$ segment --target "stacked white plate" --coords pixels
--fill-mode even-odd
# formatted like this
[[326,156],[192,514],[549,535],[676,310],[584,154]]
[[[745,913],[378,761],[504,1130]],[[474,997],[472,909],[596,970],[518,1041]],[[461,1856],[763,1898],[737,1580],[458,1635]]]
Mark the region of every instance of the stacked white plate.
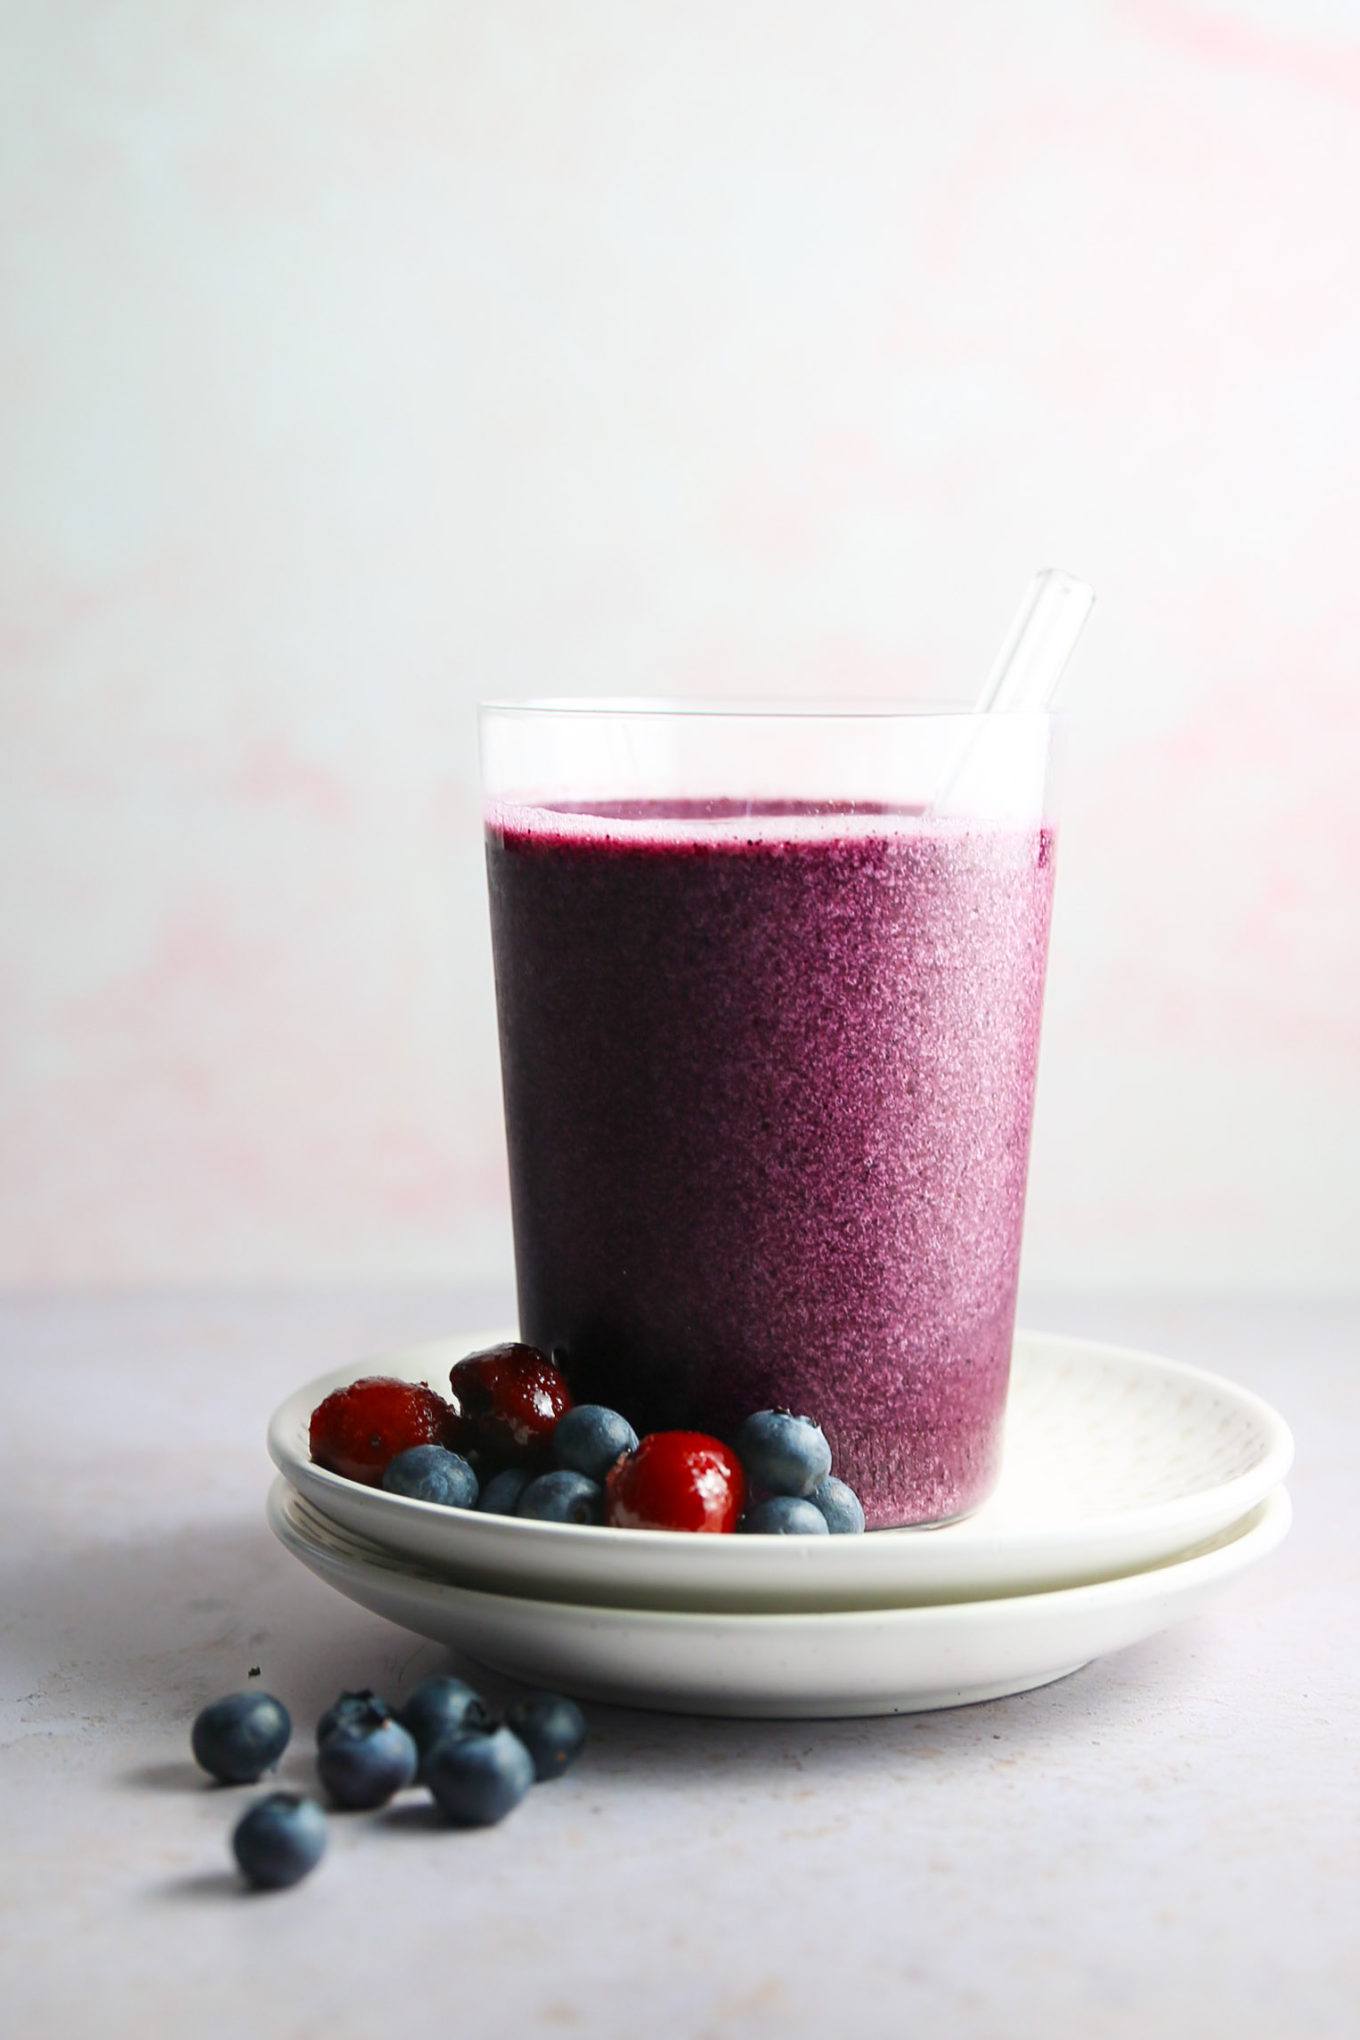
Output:
[[1287,1426],[1263,1400],[1224,1379],[1173,1361],[1069,1337],[1017,1335],[1002,1476],[994,1496],[972,1518],[937,1529],[875,1532],[861,1537],[710,1537],[549,1524],[437,1507],[346,1481],[310,1461],[309,1414],[327,1393],[367,1374],[398,1375],[444,1389],[452,1363],[499,1336],[470,1332],[322,1376],[286,1400],[269,1424],[269,1449],[280,1473],[268,1499],[269,1522],[284,1545],[317,1575],[362,1606],[527,1683],[633,1706],[725,1715],[823,1717],[914,1711],[992,1698],[1042,1685],[1194,1613],[1222,1586],[1282,1541],[1291,1518],[1283,1481],[1294,1452]]

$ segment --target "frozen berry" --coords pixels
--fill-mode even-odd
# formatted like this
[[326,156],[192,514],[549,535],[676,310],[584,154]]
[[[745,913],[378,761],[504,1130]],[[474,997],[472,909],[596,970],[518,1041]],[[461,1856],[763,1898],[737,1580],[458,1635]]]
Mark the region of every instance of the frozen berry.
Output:
[[866,1521],[863,1507],[854,1491],[844,1482],[834,1477],[828,1477],[819,1484],[808,1499],[823,1514],[831,1535],[864,1534]]
[[312,1459],[330,1471],[372,1486],[378,1485],[389,1461],[413,1446],[435,1444],[453,1448],[463,1442],[463,1428],[454,1408],[427,1386],[393,1378],[369,1377],[332,1393],[311,1413],[310,1446]]
[[827,1519],[811,1500],[776,1493],[759,1503],[742,1518],[738,1529],[745,1533],[763,1535],[804,1535],[825,1536],[830,1534]]
[[521,1802],[535,1779],[535,1766],[529,1750],[509,1728],[501,1728],[444,1738],[427,1753],[421,1777],[444,1816],[458,1825],[489,1825],[502,1819]]
[[491,1477],[481,1488],[476,1505],[478,1512],[514,1515],[520,1498],[533,1476],[525,1468],[507,1468]]
[[558,1469],[541,1475],[529,1482],[518,1500],[517,1513],[520,1517],[552,1522],[602,1525],[604,1518],[604,1491],[598,1482],[579,1473]]
[[419,1759],[414,1738],[395,1719],[387,1719],[370,1728],[353,1725],[336,1728],[320,1746],[317,1758],[318,1776],[334,1805],[347,1809],[371,1809],[382,1805],[415,1779]]
[[620,1460],[607,1479],[607,1520],[616,1527],[725,1534],[735,1529],[745,1498],[745,1481],[740,1464],[730,1450],[717,1439],[696,1432],[670,1431],[648,1434],[633,1453]]
[[318,1746],[339,1728],[354,1729],[364,1733],[370,1732],[392,1717],[392,1708],[369,1689],[354,1691],[346,1689],[317,1722],[316,1739]]
[[420,1682],[412,1691],[399,1711],[397,1718],[413,1738],[422,1759],[433,1745],[441,1738],[489,1726],[491,1718],[480,1696],[464,1681],[452,1676],[434,1675]]
[[452,1508],[467,1509],[475,1505],[479,1491],[477,1477],[465,1458],[441,1445],[429,1444],[410,1447],[390,1461],[383,1473],[381,1485],[388,1492]]
[[553,1429],[573,1403],[565,1380],[545,1354],[533,1347],[519,1343],[508,1343],[467,1357],[451,1370],[450,1380],[453,1393],[478,1445],[492,1458],[520,1464],[538,1464],[545,1458]]
[[256,1691],[230,1694],[205,1706],[194,1721],[191,1734],[192,1752],[199,1765],[219,1782],[230,1784],[254,1783],[278,1762],[291,1736],[291,1719],[281,1702],[266,1693]]
[[746,1418],[736,1437],[736,1451],[751,1482],[775,1494],[806,1498],[831,1471],[831,1451],[823,1431],[812,1419],[782,1410],[763,1410]]
[[553,1433],[551,1447],[553,1460],[558,1467],[584,1475],[592,1481],[602,1483],[620,1456],[636,1450],[639,1440],[631,1424],[615,1411],[596,1404],[581,1404],[570,1409],[562,1418]]
[[507,1711],[505,1724],[527,1748],[532,1759],[537,1780],[543,1782],[559,1777],[578,1755],[586,1739],[586,1724],[580,1708],[568,1698],[549,1694],[529,1696],[513,1704]]
[[251,1885],[274,1890],[294,1885],[314,1868],[324,1852],[327,1838],[325,1815],[315,1801],[289,1792],[275,1792],[259,1800],[247,1810],[234,1831],[232,1845],[239,1866]]

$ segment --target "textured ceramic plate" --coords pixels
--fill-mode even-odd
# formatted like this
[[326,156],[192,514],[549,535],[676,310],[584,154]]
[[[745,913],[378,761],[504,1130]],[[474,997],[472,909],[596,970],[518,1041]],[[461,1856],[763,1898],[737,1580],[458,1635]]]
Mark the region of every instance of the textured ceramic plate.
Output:
[[797,1614],[723,1614],[620,1608],[494,1594],[458,1586],[338,1527],[280,1478],[271,1490],[268,1519],[282,1542],[313,1572],[352,1600],[401,1626],[448,1645],[519,1681],[622,1704],[690,1713],[782,1717],[826,1717],[919,1711],[989,1699],[1043,1685],[1198,1611],[1227,1581],[1279,1543],[1290,1525],[1289,1499],[1280,1487],[1199,1555],[1114,1580],[1050,1592],[932,1606]]
[[971,1518],[939,1529],[882,1531],[858,1538],[707,1537],[546,1524],[441,1508],[349,1482],[312,1464],[308,1450],[309,1413],[328,1392],[368,1373],[393,1374],[445,1387],[452,1362],[503,1333],[446,1339],[325,1375],[296,1392],[276,1413],[269,1428],[270,1454],[285,1477],[334,1523],[471,1588],[620,1607],[758,1612],[867,1608],[988,1598],[1107,1579],[1187,1553],[1241,1520],[1284,1478],[1292,1459],[1292,1439],[1282,1419],[1259,1398],[1223,1379],[1177,1362],[1068,1337],[1020,1333],[1016,1342],[1002,1477],[994,1496]]

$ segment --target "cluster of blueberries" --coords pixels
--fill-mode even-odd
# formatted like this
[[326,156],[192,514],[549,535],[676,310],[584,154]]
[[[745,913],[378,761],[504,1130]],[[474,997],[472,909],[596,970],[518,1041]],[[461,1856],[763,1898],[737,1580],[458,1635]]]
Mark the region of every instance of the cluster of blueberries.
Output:
[[463,1455],[434,1444],[416,1445],[396,1455],[383,1473],[381,1485],[390,1492],[447,1506],[547,1521],[596,1524],[604,1522],[604,1480],[620,1457],[636,1451],[640,1440],[632,1425],[618,1413],[598,1405],[582,1404],[569,1409],[553,1426],[549,1446],[553,1468],[537,1475],[516,1465],[495,1473],[480,1486],[476,1474]]
[[[553,1522],[603,1524],[606,1510],[605,1480],[620,1458],[636,1452],[640,1441],[632,1425],[618,1412],[600,1405],[582,1404],[569,1409],[554,1426],[549,1444],[553,1469],[536,1475],[522,1467],[507,1467],[482,1484],[464,1457],[437,1444],[417,1445],[397,1454],[387,1465],[380,1483],[386,1491],[437,1504]],[[831,1449],[822,1428],[810,1418],[782,1410],[764,1410],[747,1417],[736,1436],[735,1451],[750,1484],[765,1495],[740,1517],[738,1531],[754,1534],[859,1534],[865,1530],[864,1510],[850,1486],[831,1475]]]
[[857,1496],[847,1484],[831,1474],[831,1450],[823,1430],[812,1419],[782,1410],[765,1410],[747,1417],[736,1435],[735,1451],[752,1486],[766,1491],[765,1498],[746,1510],[738,1525],[739,1531],[758,1534],[859,1534],[865,1531],[865,1513]]
[[[580,1751],[587,1731],[579,1707],[563,1696],[536,1694],[514,1703],[498,1725],[476,1691],[457,1677],[437,1675],[420,1682],[397,1711],[369,1690],[344,1692],[317,1722],[317,1763],[321,1785],[335,1808],[373,1810],[416,1781],[425,1786],[445,1819],[458,1826],[490,1826],[518,1806],[533,1783],[559,1778]],[[211,1703],[195,1718],[191,1739],[194,1758],[214,1779],[226,1784],[252,1784],[277,1765],[291,1737],[291,1718],[282,1703],[265,1692],[235,1692]],[[250,1884],[259,1888],[282,1888],[296,1883],[317,1865],[326,1847],[327,1819],[319,1803],[304,1795],[278,1790],[255,1802],[240,1819],[231,1838],[237,1863]]]

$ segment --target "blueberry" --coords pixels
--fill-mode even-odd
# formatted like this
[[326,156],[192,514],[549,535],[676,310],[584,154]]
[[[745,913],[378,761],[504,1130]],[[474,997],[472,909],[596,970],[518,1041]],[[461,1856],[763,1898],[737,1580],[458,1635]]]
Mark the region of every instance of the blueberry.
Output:
[[318,1747],[340,1727],[368,1733],[392,1717],[392,1708],[369,1689],[354,1691],[346,1689],[317,1722],[316,1739]]
[[834,1535],[861,1534],[865,1532],[865,1514],[858,1497],[846,1483],[834,1477],[827,1477],[813,1492],[809,1499],[825,1518],[830,1533]]
[[411,1447],[395,1456],[388,1464],[383,1474],[381,1485],[388,1492],[452,1508],[468,1509],[476,1505],[479,1490],[477,1477],[469,1463],[461,1455],[436,1444],[424,1444]]
[[523,1518],[571,1524],[602,1524],[604,1515],[604,1491],[598,1483],[577,1472],[566,1470],[553,1470],[532,1480],[520,1496],[516,1514]]
[[586,1740],[586,1724],[580,1709],[573,1701],[562,1696],[543,1694],[528,1697],[513,1704],[507,1711],[505,1724],[527,1748],[533,1761],[536,1778],[541,1782],[559,1777],[578,1755]]
[[342,1726],[332,1731],[318,1751],[317,1766],[322,1785],[335,1805],[346,1809],[379,1807],[414,1780],[418,1766],[418,1752],[412,1735],[394,1719],[388,1719],[371,1728]]
[[637,1450],[639,1439],[633,1427],[617,1412],[596,1404],[579,1404],[568,1411],[558,1422],[552,1435],[551,1448],[554,1461],[559,1468],[578,1473],[601,1485],[619,1457]]
[[829,1535],[829,1526],[826,1518],[812,1502],[801,1498],[778,1494],[771,1496],[747,1512],[739,1523],[739,1530],[746,1533],[769,1535]]
[[484,1732],[450,1736],[438,1742],[426,1755],[422,1776],[439,1808],[448,1820],[460,1825],[487,1825],[497,1822],[521,1802],[535,1778],[534,1761],[524,1743],[506,1726]]
[[444,1737],[489,1727],[491,1718],[480,1696],[465,1682],[453,1676],[434,1675],[418,1683],[398,1712],[397,1719],[412,1737],[422,1761],[437,1741]]
[[820,1427],[812,1419],[781,1410],[765,1410],[747,1417],[736,1436],[736,1452],[751,1481],[775,1494],[806,1498],[826,1477],[831,1467],[831,1449]]
[[325,1815],[315,1801],[287,1792],[274,1792],[255,1802],[245,1813],[233,1832],[232,1845],[238,1864],[251,1885],[274,1890],[295,1884],[315,1867],[325,1850],[327,1835]]
[[508,1468],[492,1476],[482,1487],[476,1505],[479,1512],[514,1515],[520,1497],[530,1480],[530,1475],[522,1468]]
[[263,1691],[233,1693],[204,1706],[192,1726],[191,1741],[193,1755],[201,1767],[221,1782],[231,1784],[253,1783],[277,1763],[289,1741],[292,1721],[282,1703]]

